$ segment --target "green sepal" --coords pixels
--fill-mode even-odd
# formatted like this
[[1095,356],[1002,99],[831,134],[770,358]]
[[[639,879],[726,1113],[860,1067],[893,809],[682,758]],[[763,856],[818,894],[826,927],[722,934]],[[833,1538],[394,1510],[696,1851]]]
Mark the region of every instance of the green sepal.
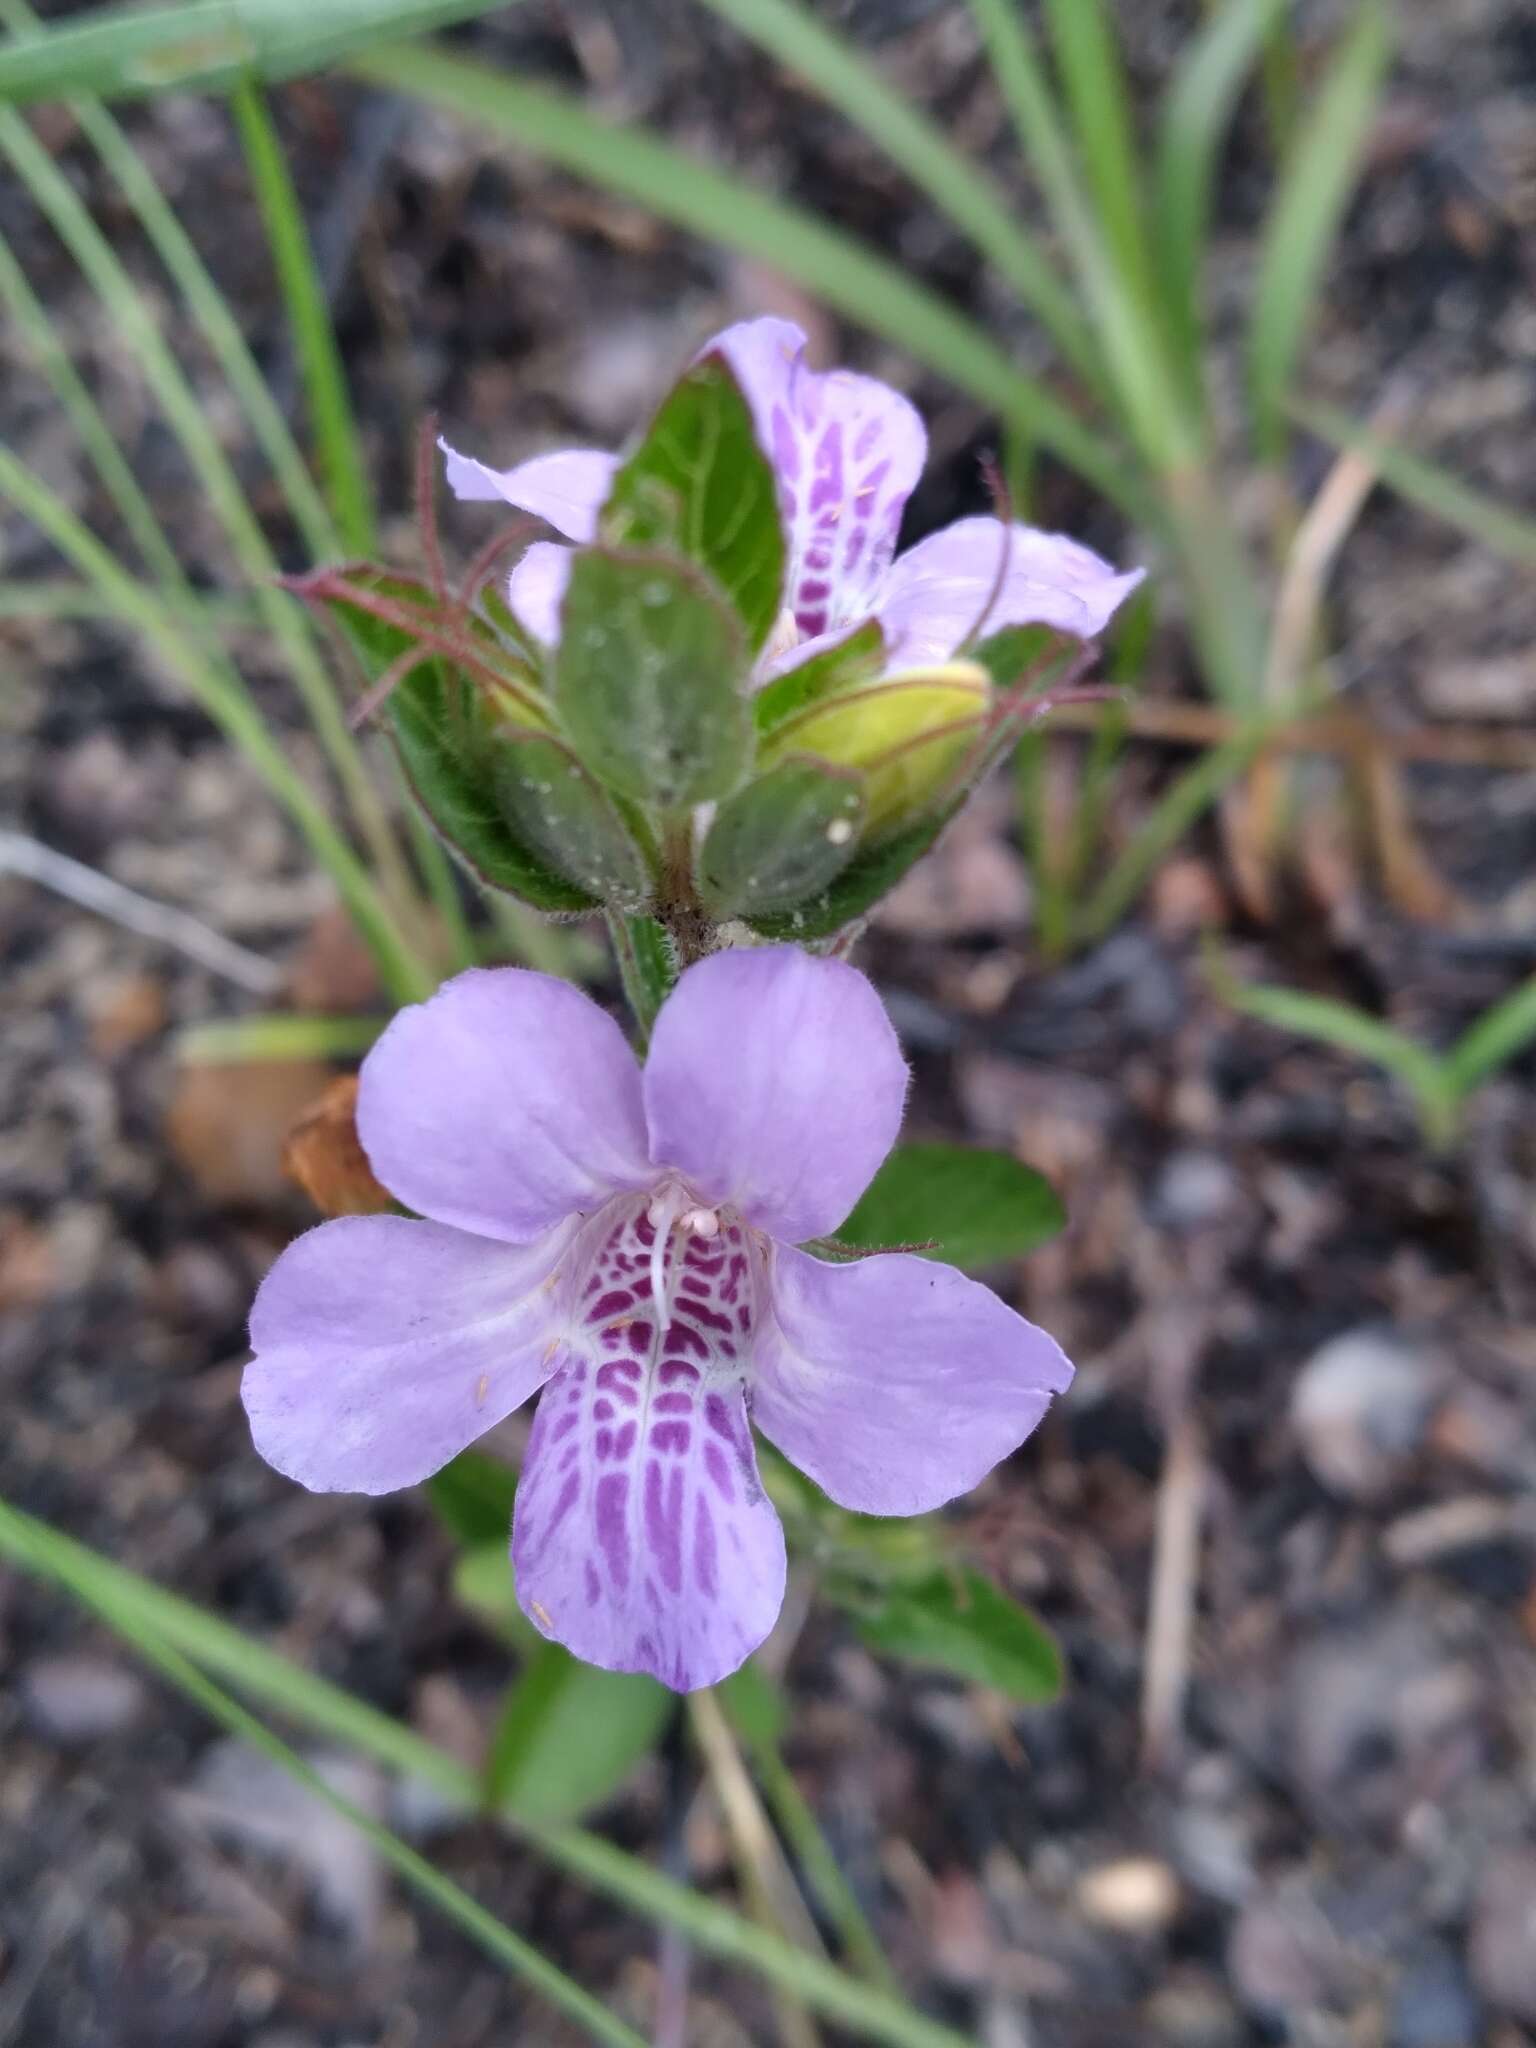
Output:
[[653,891],[653,873],[640,844],[617,807],[563,742],[547,734],[503,730],[497,737],[493,782],[501,809],[515,835],[557,873],[609,907],[634,913],[647,906]]
[[804,943],[834,936],[868,912],[932,846],[952,810],[922,822],[872,848],[861,849],[829,886],[789,911],[757,916],[748,922],[764,938]]
[[902,674],[826,699],[782,726],[763,751],[780,759],[790,749],[859,773],[866,809],[866,839],[887,838],[897,829],[943,806],[971,776],[968,772],[984,743],[992,691],[986,672],[974,663],[952,663]]
[[698,888],[705,906],[719,920],[780,913],[824,891],[854,856],[865,807],[858,776],[811,759],[792,756],[742,788],[721,805],[706,838],[698,862]]
[[408,786],[447,846],[484,886],[509,893],[547,914],[578,913],[598,908],[599,899],[552,868],[518,837],[504,814],[496,786],[495,753],[500,743],[496,722],[469,682],[435,661],[412,676],[391,699],[392,731]]
[[[424,649],[421,662],[396,685],[382,710],[410,792],[444,842],[483,886],[509,893],[546,913],[576,913],[595,909],[598,900],[553,869],[515,834],[496,799],[494,768],[498,723],[509,714],[532,728],[544,722],[546,712],[537,677],[488,622],[472,612],[450,610],[421,580],[364,564],[320,570],[288,586],[337,625],[373,683],[412,646]],[[431,651],[435,637],[458,641],[474,674],[445,651]]]
[[724,356],[714,352],[689,368],[665,398],[641,442],[618,470],[598,522],[600,539],[617,546],[659,548],[682,554],[709,573],[737,612],[753,653],[764,645],[780,613],[785,571],[785,549],[773,470],[759,444],[751,410]]
[[554,700],[563,729],[587,768],[613,790],[666,813],[724,795],[739,782],[749,759],[751,710],[742,692],[750,659],[740,622],[709,577],[691,564],[661,552],[596,547],[577,551],[564,601],[561,640],[554,659]]
[[825,698],[877,680],[885,663],[885,636],[878,620],[869,619],[835,644],[819,650],[764,685],[753,700],[754,719],[759,736],[767,737],[787,720]]
[[1004,627],[967,650],[962,657],[985,667],[999,693],[1010,694],[1022,690],[1025,700],[1052,684],[1066,667],[1083,655],[1086,644],[1044,624]]

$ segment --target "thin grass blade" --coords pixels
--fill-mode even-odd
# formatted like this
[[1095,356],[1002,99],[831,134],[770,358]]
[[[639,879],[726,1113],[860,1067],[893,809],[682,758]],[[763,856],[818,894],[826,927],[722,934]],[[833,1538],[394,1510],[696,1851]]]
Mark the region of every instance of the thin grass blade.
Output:
[[1518,563],[1536,563],[1536,519],[1468,486],[1439,463],[1407,450],[1329,405],[1297,401],[1288,407],[1293,418],[1334,447],[1356,449],[1369,456],[1381,480],[1401,495],[1484,545]]
[[1225,0],[1182,55],[1161,110],[1153,171],[1153,223],[1161,293],[1178,351],[1198,386],[1204,342],[1202,275],[1219,153],[1241,93],[1260,58],[1267,30],[1287,0]]
[[184,570],[124,451],[69,356],[55,326],[8,244],[0,237],[0,302],[29,346],[39,372],[51,386],[79,436],[83,448],[152,578],[169,589],[184,593],[189,589]]
[[1536,1041],[1536,976],[1515,988],[1465,1031],[1443,1060],[1444,1070],[1458,1098],[1465,1096]]
[[0,101],[19,103],[91,93],[107,98],[184,90],[227,90],[252,75],[270,81],[318,69],[341,60],[351,50],[377,40],[420,33],[471,18],[510,0],[343,0],[343,4],[316,5],[307,0],[178,0],[178,4],[147,7],[135,4],[99,8],[65,26],[46,29],[25,45],[0,52]]
[[1114,267],[1146,308],[1157,303],[1150,245],[1143,208],[1144,182],[1128,85],[1119,48],[1103,0],[1046,0],[1045,9],[1056,66],[1071,113],[1087,180],[1094,197],[1097,214]]
[[0,491],[64,553],[78,573],[101,594],[123,625],[142,637],[183,681],[195,699],[245,756],[298,826],[318,861],[327,870],[378,962],[384,982],[399,1003],[418,1000],[431,992],[436,980],[401,937],[372,877],[282,752],[239,674],[192,641],[150,589],[140,583],[58,498],[9,451],[0,446]]
[[1309,116],[1297,132],[1262,235],[1248,344],[1248,377],[1251,411],[1260,452],[1267,461],[1278,461],[1284,446],[1286,401],[1299,351],[1317,310],[1319,285],[1362,158],[1391,55],[1392,39],[1383,0],[1362,0],[1352,24],[1333,55]]
[[284,152],[261,88],[246,80],[232,93],[231,104],[289,316],[332,515],[345,553],[364,558],[376,550],[375,515],[352,403],[331,317],[316,267],[312,246]]
[[894,91],[856,49],[793,0],[701,0],[707,6],[799,75],[885,152],[994,265],[1053,338],[1064,360],[1091,383],[1097,375],[1097,350],[1091,329],[1048,257],[996,189],[988,173],[962,156],[931,120]]
[[1211,951],[1206,958],[1207,974],[1217,995],[1233,1009],[1289,1034],[1329,1045],[1383,1067],[1408,1088],[1428,1128],[1440,1136],[1456,1100],[1445,1067],[1431,1052],[1391,1025],[1341,1001],[1279,987],[1240,982]]
[[432,48],[393,46],[366,51],[348,60],[351,73],[471,120],[701,236],[770,264],[840,312],[930,366],[1052,450],[1130,516],[1155,522],[1155,506],[1127,470],[1114,445],[1081,421],[1036,380],[1025,376],[977,325],[874,251],[808,215],[639,131],[596,120],[575,98]]

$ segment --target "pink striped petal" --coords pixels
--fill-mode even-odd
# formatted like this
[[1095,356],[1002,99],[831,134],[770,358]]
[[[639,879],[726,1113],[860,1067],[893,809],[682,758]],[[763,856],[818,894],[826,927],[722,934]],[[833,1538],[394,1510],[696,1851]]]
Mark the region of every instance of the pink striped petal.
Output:
[[842,369],[817,373],[805,363],[806,336],[789,321],[765,317],[722,331],[701,353],[722,353],[734,372],[752,408],[762,446],[775,468],[789,551],[785,599],[803,636],[813,637],[863,616],[894,555],[902,512],[925,464],[927,437],[920,417],[906,398],[879,380]]
[[670,1303],[659,1317],[650,1279],[654,1236],[643,1199],[616,1203],[591,1225],[576,1258],[580,1307],[569,1321],[561,1367],[541,1399],[515,1502],[513,1553],[519,1600],[537,1627],[580,1657],[611,1670],[647,1672],[681,1692],[713,1684],[737,1668],[766,1635],[782,1604],[786,1560],[782,1529],[759,1481],[743,1394],[756,1288],[742,1225],[728,1225],[712,1240],[678,1238],[664,1268]]

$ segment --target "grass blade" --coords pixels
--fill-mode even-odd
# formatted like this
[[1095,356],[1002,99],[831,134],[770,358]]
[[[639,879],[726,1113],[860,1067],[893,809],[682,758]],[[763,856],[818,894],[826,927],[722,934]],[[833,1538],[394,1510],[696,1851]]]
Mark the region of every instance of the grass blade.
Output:
[[[487,1952],[556,2009],[582,2025],[593,2040],[621,2048],[645,2048],[644,2038],[624,2023],[406,1843],[333,1788],[325,1778],[165,1638],[121,1610],[90,1566],[67,1561],[54,1553],[48,1570],[83,1606],[225,1730],[268,1759],[363,1834],[383,1862]],[[0,1507],[0,1533],[12,1518]]]
[[1179,354],[1199,384],[1204,338],[1201,271],[1204,260],[1219,152],[1241,93],[1260,56],[1267,32],[1286,0],[1225,0],[1181,57],[1161,111],[1153,177],[1153,221],[1161,290]]
[[294,820],[318,861],[327,870],[379,964],[386,986],[398,1002],[416,1001],[430,993],[435,981],[405,944],[371,876],[281,750],[237,671],[203,651],[183,633],[170,612],[84,526],[76,516],[8,450],[0,446],[0,490],[59,548],[82,577],[98,590],[120,622],[137,633],[182,677],[192,695],[240,750]]
[[182,566],[129,462],[91,394],[73,364],[51,320],[8,244],[0,237],[0,301],[27,342],[38,367],[72,421],[84,449],[150,574],[160,583],[183,594],[189,590]]
[[1536,1040],[1536,976],[1511,991],[1465,1031],[1443,1060],[1444,1071],[1457,1097],[1464,1097]]
[[168,342],[124,266],[73,187],[18,113],[0,106],[0,152],[9,158],[100,300],[105,313],[129,347],[195,471],[248,579],[264,625],[289,664],[295,683],[375,864],[402,901],[409,901],[410,885],[394,835],[308,625],[295,603],[273,585],[276,561],[231,465]]
[[289,168],[261,88],[244,80],[230,100],[289,316],[331,508],[344,552],[355,557],[371,556],[376,550],[375,518],[354,414],[334,330],[316,267],[312,247]]
[[1050,261],[994,187],[989,175],[958,152],[930,119],[893,91],[857,50],[793,0],[701,0],[711,9],[803,78],[889,156],[945,215],[965,232],[1036,315],[1065,360],[1091,382],[1097,374],[1097,350],[1090,327]]
[[[1186,417],[1185,381],[1173,373],[1146,283],[1124,268],[1108,239],[1106,223],[1095,217],[1092,194],[1083,186],[1071,143],[1061,126],[1049,84],[1026,25],[1013,0],[972,0],[972,7],[1011,114],[1022,151],[1035,172],[1071,259],[1103,349],[1110,401],[1151,467],[1183,474],[1200,458],[1195,422]],[[1156,516],[1166,526],[1168,505],[1162,504]]]
[[499,0],[346,0],[346,5],[310,5],[304,0],[178,0],[175,5],[105,7],[0,54],[0,101],[19,103],[92,93],[107,97],[179,90],[231,88],[252,75],[271,81],[324,67],[370,41],[420,33],[489,12]]
[[[203,332],[211,352],[244,411],[254,439],[273,469],[309,550],[319,558],[338,551],[328,513],[293,436],[224,297],[148,169],[112,115],[95,99],[80,99],[70,109],[135,214],[148,239]],[[37,31],[37,18],[27,0],[0,0],[0,16],[17,37]]]
[[428,47],[390,46],[359,53],[347,63],[351,73],[469,119],[701,236],[771,264],[843,314],[933,368],[1054,452],[1132,517],[1155,524],[1156,512],[1112,444],[1083,423],[1037,381],[1024,376],[977,325],[874,251],[806,214],[645,134],[598,121],[573,97]]
[[184,1065],[242,1064],[267,1061],[352,1059],[366,1053],[384,1029],[386,1020],[380,1017],[273,1013],[212,1020],[183,1029],[175,1039],[175,1058]]
[[[104,1603],[99,1611],[135,1643],[142,1635],[159,1641],[255,1698],[426,1782],[470,1810],[478,1801],[481,1780],[471,1768],[373,1707],[293,1664],[287,1658],[38,1520],[0,1501],[0,1554],[26,1570],[72,1590],[84,1584]],[[891,2048],[975,2048],[966,2037],[913,2011],[897,2000],[747,1922],[696,1890],[667,1878],[610,1843],[575,1827],[523,1827],[516,1831],[555,1863],[648,1919],[675,1927],[704,1952],[745,1965],[866,2039],[889,2043]]]
[[1356,422],[1334,407],[1297,401],[1289,407],[1292,417],[1334,447],[1359,450],[1369,456],[1381,480],[1401,495],[1491,549],[1517,562],[1536,563],[1536,520],[1467,485],[1436,462],[1409,451]]
[[1206,959],[1207,974],[1217,995],[1232,1008],[1284,1032],[1335,1047],[1382,1066],[1410,1090],[1428,1134],[1440,1142],[1450,1134],[1456,1099],[1446,1068],[1432,1053],[1386,1022],[1341,1001],[1279,987],[1242,983],[1233,976],[1212,950]]
[[1296,360],[1317,305],[1318,287],[1362,157],[1391,53],[1388,18],[1382,0],[1361,0],[1355,19],[1332,58],[1310,114],[1297,132],[1262,235],[1248,344],[1250,402],[1260,451],[1267,461],[1279,460],[1284,440],[1284,409]]
[[1113,267],[1145,308],[1154,306],[1156,297],[1142,198],[1144,179],[1140,165],[1129,93],[1120,51],[1102,0],[1046,0],[1045,9],[1057,68],[1071,112],[1088,181]]

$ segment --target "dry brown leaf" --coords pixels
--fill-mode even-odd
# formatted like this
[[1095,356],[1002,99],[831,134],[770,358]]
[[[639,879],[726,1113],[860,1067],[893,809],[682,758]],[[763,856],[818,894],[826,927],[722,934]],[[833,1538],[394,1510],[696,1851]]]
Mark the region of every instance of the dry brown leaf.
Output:
[[392,1197],[375,1178],[356,1131],[357,1076],[337,1076],[293,1124],[282,1151],[283,1168],[327,1217],[380,1213],[392,1207]]

